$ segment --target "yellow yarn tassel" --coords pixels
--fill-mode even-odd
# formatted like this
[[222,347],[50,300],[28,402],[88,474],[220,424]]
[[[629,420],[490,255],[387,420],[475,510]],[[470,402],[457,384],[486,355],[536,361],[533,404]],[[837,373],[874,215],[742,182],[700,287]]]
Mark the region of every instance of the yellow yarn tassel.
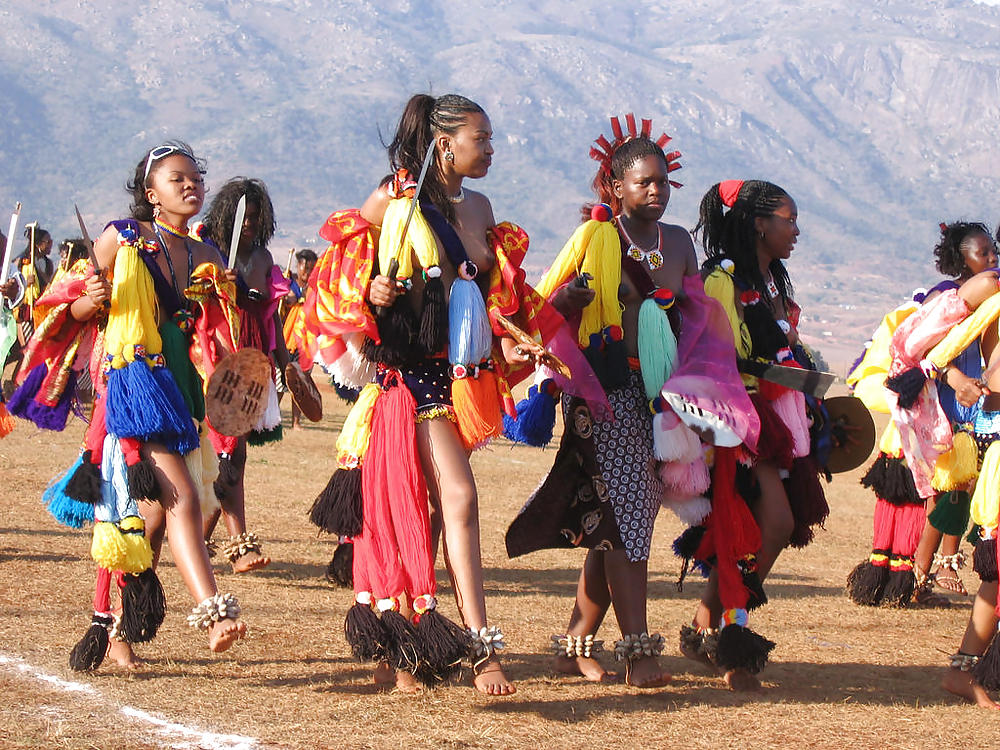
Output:
[[371,423],[374,406],[380,394],[380,387],[375,383],[368,383],[362,389],[356,402],[349,413],[336,443],[338,468],[352,468],[358,466],[364,458],[371,433]]
[[466,450],[473,450],[481,446],[491,438],[501,435],[503,431],[503,420],[498,393],[497,380],[492,371],[481,370],[477,378],[467,377],[452,382],[452,398],[457,424]]
[[594,301],[583,309],[578,338],[581,347],[587,347],[590,335],[610,325],[621,326],[621,307],[618,297],[621,280],[621,246],[617,231],[613,223],[590,220],[581,225],[570,238],[535,289],[547,299],[563,284],[576,275],[577,271],[590,274],[592,278],[590,284],[595,293]]
[[889,346],[894,332],[903,321],[919,308],[918,304],[910,302],[895,309],[886,315],[873,335],[871,343],[860,363],[848,376],[846,381],[849,387],[853,386],[853,395],[860,399],[869,410],[889,414],[889,409],[885,396],[884,383],[891,361]]
[[105,350],[109,356],[113,356],[112,367],[120,368],[135,360],[134,345],[144,345],[148,354],[161,353],[162,342],[158,332],[156,296],[152,278],[139,256],[135,246],[124,242],[119,248],[115,263],[110,313],[105,331]]
[[97,522],[94,527],[91,550],[91,556],[98,565],[109,570],[120,570],[127,556],[126,542],[116,524],[109,522]]
[[379,267],[385,271],[392,259],[396,259],[399,264],[396,278],[407,279],[413,276],[413,255],[415,254],[423,269],[439,265],[438,248],[437,241],[429,225],[418,208],[413,215],[401,250],[400,240],[412,200],[404,197],[390,201],[384,215],[379,240]]
[[987,450],[982,463],[979,480],[976,485],[971,504],[971,518],[974,523],[986,529],[993,529],[997,527],[1000,514],[1000,441],[994,441]]
[[945,492],[960,489],[976,478],[977,474],[977,447],[975,441],[969,433],[963,431],[955,432],[952,449],[938,457],[932,483],[933,488],[940,492]]
[[900,457],[902,453],[901,438],[897,427],[894,422],[890,421],[884,431],[880,440],[879,447],[880,452],[893,457]]
[[152,564],[152,552],[150,544],[144,535],[144,522],[142,518],[137,516],[128,516],[121,519],[118,524],[125,547],[125,554],[121,564],[117,568],[125,573],[138,574],[150,568]]
[[198,431],[201,438],[198,449],[185,454],[184,459],[193,483],[198,492],[200,506],[203,518],[212,515],[220,506],[214,490],[214,483],[219,475],[219,460],[210,440],[205,439],[203,426],[198,424]]

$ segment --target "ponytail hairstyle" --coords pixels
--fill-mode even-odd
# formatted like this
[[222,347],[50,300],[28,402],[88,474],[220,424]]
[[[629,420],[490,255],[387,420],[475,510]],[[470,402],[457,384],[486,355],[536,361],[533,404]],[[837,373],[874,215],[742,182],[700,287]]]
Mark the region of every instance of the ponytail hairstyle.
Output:
[[[405,168],[415,179],[419,174],[427,149],[439,134],[454,135],[466,122],[467,117],[472,114],[486,114],[481,106],[467,98],[456,94],[449,94],[436,98],[426,94],[416,94],[408,101],[400,118],[394,138],[387,148],[391,167],[394,172]],[[441,155],[435,152],[433,168],[429,169],[421,192],[451,223],[456,219],[454,206],[449,199],[441,178]]]
[[978,234],[982,234],[989,238],[993,239],[990,229],[984,223],[959,221],[948,224],[942,222],[939,226],[941,233],[940,240],[934,249],[935,265],[939,273],[957,278],[968,276],[968,270],[962,251],[963,245]]
[[154,217],[154,207],[148,200],[146,196],[146,190],[149,186],[152,175],[156,170],[160,161],[170,155],[179,154],[187,157],[194,163],[200,174],[205,175],[205,162],[195,156],[190,146],[183,141],[175,140],[170,140],[147,151],[136,165],[132,178],[128,180],[125,187],[132,196],[132,202],[130,206],[130,213],[132,218],[138,221],[151,222]]
[[[758,180],[741,181],[727,180],[711,187],[701,200],[698,223],[692,232],[700,241],[706,252],[707,259],[703,267],[703,273],[707,273],[726,259],[733,261],[735,275],[767,299],[765,281],[760,271],[756,250],[757,232],[755,226],[755,218],[773,215],[783,199],[790,197],[784,189],[772,183]],[[768,268],[782,299],[786,303],[791,299],[792,287],[787,270],[779,259],[773,259]]]
[[237,205],[241,197],[246,195],[246,204],[258,206],[256,234],[253,240],[253,246],[262,248],[266,247],[276,228],[273,206],[264,182],[256,178],[236,177],[226,182],[217,192],[203,221],[208,236],[221,248],[223,253],[227,253],[231,242],[233,223]]

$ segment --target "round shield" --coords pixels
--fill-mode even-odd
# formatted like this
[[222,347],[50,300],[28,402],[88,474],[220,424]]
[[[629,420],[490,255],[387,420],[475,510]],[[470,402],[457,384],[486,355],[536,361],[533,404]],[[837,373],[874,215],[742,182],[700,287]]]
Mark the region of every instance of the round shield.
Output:
[[870,413],[861,400],[852,396],[841,396],[824,399],[823,403],[830,418],[833,445],[827,465],[828,470],[833,473],[840,473],[852,470],[863,464],[871,454],[876,444],[876,428]]
[[297,360],[287,363],[285,370],[285,376],[286,384],[296,404],[306,418],[313,422],[321,421],[323,414],[322,398],[310,374],[304,371]]
[[271,379],[271,363],[267,356],[258,350],[247,348],[227,355],[219,362],[209,381],[206,393],[206,413],[213,428],[222,435],[238,437],[250,432],[262,417],[267,404],[268,389]]

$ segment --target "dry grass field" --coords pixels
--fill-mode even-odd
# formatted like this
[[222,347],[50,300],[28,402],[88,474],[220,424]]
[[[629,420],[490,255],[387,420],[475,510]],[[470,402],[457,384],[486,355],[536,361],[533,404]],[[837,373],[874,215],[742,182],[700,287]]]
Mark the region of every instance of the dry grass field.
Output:
[[[680,566],[669,548],[681,525],[669,512],[660,517],[650,566],[650,626],[666,635],[669,648],[662,661],[675,674],[671,686],[655,691],[596,685],[551,673],[548,636],[565,629],[582,555],[580,550],[547,551],[509,562],[503,549],[503,530],[551,464],[554,453],[499,443],[473,457],[481,498],[485,574],[491,621],[502,626],[509,644],[505,663],[519,690],[509,699],[488,699],[471,690],[467,668],[457,682],[415,696],[375,692],[369,668],[353,660],[342,635],[343,616],[353,597],[322,578],[334,544],[308,523],[307,510],[331,472],[332,445],[347,409],[327,392],[324,422],[287,435],[278,446],[252,449],[248,465],[248,518],[275,562],[261,573],[236,576],[217,563],[220,589],[234,592],[241,600],[251,636],[218,657],[184,623],[191,603],[166,550],[159,569],[170,611],[156,641],[138,648],[146,668],[130,675],[106,663],[96,674],[73,674],[67,664],[68,651],[88,626],[94,567],[89,557],[90,534],[58,527],[39,503],[45,484],[74,457],[83,426],[77,421],[63,434],[44,433],[25,423],[0,443],[0,688],[8,697],[0,703],[0,747],[95,748],[311,748],[316,747],[589,748],[940,748],[993,745],[999,719],[947,696],[937,687],[948,654],[954,651],[968,615],[968,600],[945,611],[865,609],[852,605],[842,592],[847,572],[869,552],[873,498],[857,484],[860,471],[840,476],[827,489],[833,515],[811,548],[782,555],[767,586],[771,603],[753,617],[755,629],[778,642],[759,694],[733,694],[708,670],[682,658],[676,648],[678,628],[689,619],[702,582],[693,577],[679,593],[674,583]],[[444,613],[457,615],[447,580],[439,575]],[[600,635],[613,642],[618,629],[608,621]],[[967,586],[975,588],[974,573],[964,571]]]

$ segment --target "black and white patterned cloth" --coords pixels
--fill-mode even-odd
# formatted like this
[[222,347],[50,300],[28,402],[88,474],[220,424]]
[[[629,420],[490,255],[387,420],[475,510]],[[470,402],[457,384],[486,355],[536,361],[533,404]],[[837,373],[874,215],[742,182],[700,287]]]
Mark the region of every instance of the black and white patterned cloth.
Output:
[[655,519],[660,508],[663,486],[656,474],[653,447],[652,419],[639,373],[630,370],[627,386],[607,393],[615,421],[595,421],[592,426],[596,457],[628,560],[634,562],[648,559]]

